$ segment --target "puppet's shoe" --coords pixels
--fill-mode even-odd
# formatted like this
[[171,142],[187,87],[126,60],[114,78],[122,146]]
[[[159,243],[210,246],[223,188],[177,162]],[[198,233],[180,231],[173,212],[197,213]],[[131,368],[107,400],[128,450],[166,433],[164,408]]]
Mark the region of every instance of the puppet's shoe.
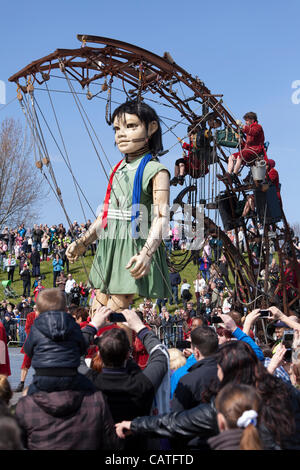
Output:
[[230,175],[231,177],[232,183],[236,183],[234,184],[239,185],[241,184],[239,179],[237,175],[238,174],[232,173],[234,174]]
[[228,174],[230,173],[225,173],[224,175],[220,174],[216,174],[216,176],[220,181],[224,181],[228,180]]
[[178,182],[178,178],[176,177],[172,178],[170,181],[170,185],[173,186],[177,186]]

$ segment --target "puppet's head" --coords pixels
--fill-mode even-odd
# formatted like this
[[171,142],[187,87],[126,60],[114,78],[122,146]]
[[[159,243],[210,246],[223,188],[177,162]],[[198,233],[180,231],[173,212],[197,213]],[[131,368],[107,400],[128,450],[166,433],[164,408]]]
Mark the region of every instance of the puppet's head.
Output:
[[135,101],[128,101],[119,106],[114,112],[112,116],[112,120],[115,133],[115,141],[121,153],[128,154],[132,154],[137,152],[141,149],[148,146],[149,152],[155,155],[163,150],[161,128],[159,118],[155,110],[143,102]]

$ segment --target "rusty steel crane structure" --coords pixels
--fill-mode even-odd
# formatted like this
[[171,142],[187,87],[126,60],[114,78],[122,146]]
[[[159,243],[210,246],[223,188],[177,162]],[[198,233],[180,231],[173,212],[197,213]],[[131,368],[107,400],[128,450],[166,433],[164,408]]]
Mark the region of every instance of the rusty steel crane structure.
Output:
[[[193,76],[177,64],[170,53],[166,52],[161,56],[137,46],[114,39],[87,35],[78,35],[77,38],[81,43],[80,47],[73,49],[58,49],[46,56],[34,61],[10,77],[9,81],[16,83],[18,99],[28,119],[39,150],[36,157],[36,165],[42,172],[44,167],[49,170],[55,195],[64,208],[61,190],[56,180],[50,157],[47,153],[45,141],[40,132],[39,109],[35,96],[35,88],[46,86],[49,93],[47,83],[57,74],[66,80],[75,99],[79,111],[83,113],[74,84],[78,85],[89,101],[101,95],[105,102],[105,116],[107,123],[111,125],[111,107],[114,102],[113,94],[121,94],[129,100],[148,100],[161,104],[173,117],[172,125],[166,127],[168,132],[174,136],[175,143],[168,150],[179,144],[175,132],[176,126],[193,127],[197,130],[203,129],[208,117],[213,115],[221,121],[223,130],[227,131],[241,139],[240,128],[236,120],[224,103],[222,94],[213,94],[197,76]],[[223,244],[224,252],[230,270],[235,281],[235,304],[267,308],[274,300],[273,295],[280,295],[281,308],[286,312],[299,305],[299,288],[285,275],[284,257],[288,256],[299,287],[300,277],[299,268],[292,239],[292,233],[281,206],[281,216],[275,220],[268,216],[267,201],[263,207],[261,220],[263,233],[259,234],[257,227],[259,216],[251,218],[254,229],[250,234],[246,219],[237,215],[236,210],[237,203],[246,198],[250,191],[262,190],[254,182],[235,186],[225,180],[222,198],[218,193],[214,167],[224,174],[228,159],[228,148],[214,137],[212,141],[213,149],[207,162],[210,168],[209,174],[200,176],[190,174],[187,186],[178,193],[173,202],[182,207],[187,202],[192,203],[195,226],[195,233],[197,233],[197,212],[199,203],[204,206],[204,236],[215,232]],[[215,214],[219,211],[221,198],[229,200],[231,223],[230,227],[238,240],[238,229],[242,228],[246,244],[246,254],[240,251],[237,243],[233,243],[224,227],[218,222]],[[271,226],[275,235],[273,240],[278,257],[280,271],[278,279],[270,295],[269,248]],[[264,278],[258,282],[259,274],[252,260],[251,241],[253,236],[259,239],[262,247],[258,268],[264,270]],[[171,256],[170,262],[177,271],[192,260],[188,253],[183,264]],[[97,84],[99,88],[93,92],[92,87]],[[82,191],[76,181],[78,192]]]

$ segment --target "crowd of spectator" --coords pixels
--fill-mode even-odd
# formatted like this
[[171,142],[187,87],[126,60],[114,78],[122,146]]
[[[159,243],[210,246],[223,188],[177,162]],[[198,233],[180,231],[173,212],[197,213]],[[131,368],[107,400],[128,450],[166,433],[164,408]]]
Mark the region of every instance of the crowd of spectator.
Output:
[[[64,262],[59,250],[70,242],[88,228],[74,224],[71,231],[61,232],[47,247],[41,245],[46,226],[34,227],[42,238],[35,239],[29,251],[24,245],[17,254],[13,243],[1,259],[17,258],[25,287],[28,265],[36,282],[32,298],[26,291],[19,302],[2,301],[0,312],[0,449],[59,450],[114,450],[134,453],[145,450],[193,452],[205,450],[300,450],[300,322],[295,310],[286,315],[274,305],[266,312],[248,307],[238,311],[234,303],[234,286],[230,279],[222,245],[215,234],[211,234],[193,258],[198,272],[191,284],[174,269],[170,270],[170,299],[146,299],[139,305],[123,311],[125,322],[114,323],[110,318],[111,311],[103,306],[91,317],[89,308],[95,292],[82,283],[77,284],[70,270],[59,270],[52,288],[45,288],[36,266],[22,257],[41,252],[40,262],[52,260],[54,273],[55,261],[61,266]],[[10,367],[7,346],[14,337],[20,342],[24,356],[21,373],[21,381],[17,389],[12,390],[9,383]],[[35,369],[31,383],[25,383],[29,367]],[[19,392],[24,392],[15,405],[10,404],[12,397]],[[270,269],[278,272],[274,255],[270,259]],[[181,249],[181,239],[176,240],[169,249]],[[25,241],[26,236],[19,227]]]
[[[126,323],[111,323],[109,309],[101,307],[91,319],[88,308],[67,304],[65,294],[60,288],[42,289],[37,298],[34,317],[23,348],[24,355],[36,374],[15,406],[9,404],[14,393],[9,384],[9,373],[0,375],[0,448],[40,450],[79,449],[92,450],[98,449],[134,452],[150,449],[155,450],[198,451],[212,449],[295,450],[300,448],[300,361],[300,324],[297,316],[285,315],[276,307],[270,307],[268,320],[275,328],[272,344],[265,344],[260,332],[261,312],[257,308],[243,318],[234,309],[224,313],[219,310],[209,317],[193,311],[193,305],[189,303],[183,317],[187,325],[185,339],[175,347],[164,343],[151,326],[151,302],[146,299],[139,309],[123,310]],[[5,434],[7,423],[14,429],[13,433]],[[29,312],[32,308],[25,301],[23,308]],[[163,309],[165,322],[169,320],[167,311]]]

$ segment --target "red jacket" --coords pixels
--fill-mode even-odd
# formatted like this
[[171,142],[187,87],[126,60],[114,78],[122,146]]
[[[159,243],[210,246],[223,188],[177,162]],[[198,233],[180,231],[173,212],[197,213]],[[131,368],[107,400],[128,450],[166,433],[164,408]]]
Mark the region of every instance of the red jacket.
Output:
[[267,159],[266,162],[269,167],[269,169],[267,175],[268,178],[271,183],[275,185],[277,193],[278,198],[281,199],[280,192],[279,174],[275,168],[275,161],[271,159]]
[[193,145],[192,141],[190,144],[184,142],[182,145],[182,148],[188,151],[188,156],[184,156],[185,166],[186,173],[193,177],[198,178],[198,177],[206,175],[209,171],[207,163],[196,156],[192,150],[193,149]]
[[[149,357],[149,355],[145,347],[140,339],[139,339],[136,334],[133,343],[133,347],[132,356],[134,360],[142,370],[146,367]],[[151,328],[148,324],[144,325],[150,330],[152,329]]]
[[[90,345],[89,347],[86,355],[85,358],[92,358],[97,351],[98,351],[98,347],[95,345]],[[114,328],[121,328],[116,324],[114,323],[99,329],[97,333],[97,336],[99,336],[106,331],[111,329]],[[84,326],[86,326],[85,324]]]
[[[34,311],[29,313],[28,314],[26,318],[25,329],[25,330],[27,337],[28,337],[31,328],[36,318],[36,312]],[[25,353],[24,348],[23,350],[24,344],[21,349],[21,353]]]
[[278,198],[281,199],[280,190],[279,175],[276,169],[272,168],[272,169],[268,171],[268,179],[269,179],[271,183],[275,185]]
[[265,138],[263,129],[261,125],[256,122],[255,122],[249,126],[245,126],[243,127],[243,131],[246,135],[246,140],[243,146],[247,148],[251,147],[256,153],[263,151]]

